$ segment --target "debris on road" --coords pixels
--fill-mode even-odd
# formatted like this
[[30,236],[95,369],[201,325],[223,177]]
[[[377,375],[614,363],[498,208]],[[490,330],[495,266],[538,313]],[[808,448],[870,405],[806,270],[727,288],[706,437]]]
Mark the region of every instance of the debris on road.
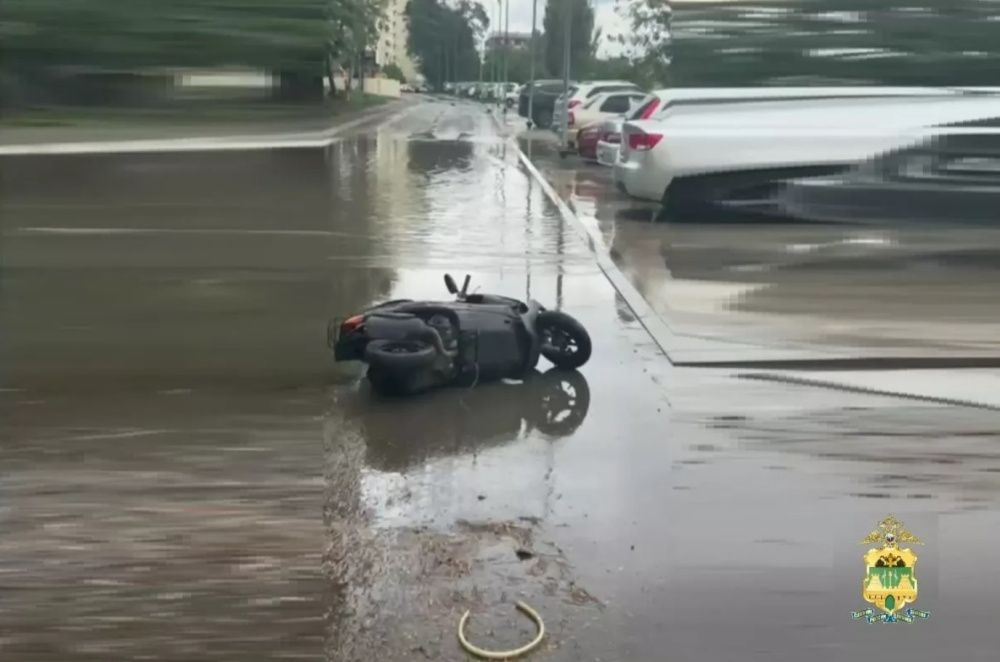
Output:
[[498,660],[507,660],[522,656],[534,650],[541,642],[545,635],[544,623],[539,614],[523,601],[517,601],[516,608],[533,620],[537,627],[536,637],[529,643],[519,648],[506,651],[489,651],[475,646],[468,641],[464,633],[465,625],[470,615],[470,611],[465,611],[459,622],[458,635],[460,643],[465,651],[481,659]]

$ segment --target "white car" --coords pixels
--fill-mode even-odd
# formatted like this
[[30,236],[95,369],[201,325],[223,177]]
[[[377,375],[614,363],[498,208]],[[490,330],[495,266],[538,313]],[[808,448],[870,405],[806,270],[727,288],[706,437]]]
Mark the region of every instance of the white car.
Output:
[[[864,97],[869,98],[887,98],[927,96],[955,96],[961,94],[961,90],[945,88],[897,87],[882,87],[863,86],[859,87],[781,87],[707,88],[674,88],[655,90],[648,95],[646,103],[627,116],[628,120],[647,119],[662,119],[674,112],[710,112],[721,104],[768,100],[797,101]],[[598,163],[612,168],[618,160],[621,135],[622,120],[610,119],[602,125],[596,150]]]
[[646,93],[635,91],[622,91],[620,92],[607,92],[596,95],[586,103],[568,112],[569,142],[571,146],[575,145],[576,132],[581,129],[613,117],[622,117],[629,113],[643,103],[647,97]]
[[508,109],[514,108],[518,103],[520,93],[524,86],[513,83],[508,83],[506,91],[504,95],[504,100],[505,104]]
[[554,100],[552,127],[557,133],[561,131],[561,125],[566,112],[582,105],[597,95],[605,92],[622,91],[640,91],[639,85],[626,81],[587,81],[572,84],[568,90],[568,103],[561,94]]
[[757,187],[794,174],[829,172],[891,149],[903,147],[941,130],[944,125],[1000,116],[1000,94],[955,94],[892,98],[855,98],[790,101],[756,101],[725,104],[710,111],[699,105],[673,111],[665,118],[627,121],[623,126],[619,160],[615,163],[615,180],[618,187],[634,198],[662,201],[670,186],[671,196],[687,196],[692,188],[711,189],[711,195],[723,195],[738,189]]

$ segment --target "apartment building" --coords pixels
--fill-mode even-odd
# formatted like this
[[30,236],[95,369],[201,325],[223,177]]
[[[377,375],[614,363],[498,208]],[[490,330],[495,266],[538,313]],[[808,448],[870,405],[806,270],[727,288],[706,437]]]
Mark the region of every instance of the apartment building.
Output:
[[519,33],[512,32],[508,33],[495,33],[486,39],[486,50],[492,50],[506,46],[515,49],[526,49],[530,46],[531,40],[531,33]]
[[378,66],[383,67],[394,64],[400,68],[407,80],[414,80],[417,76],[418,72],[415,64],[407,52],[408,29],[406,11],[408,0],[386,0],[385,16],[380,26],[378,43],[375,54],[375,61]]

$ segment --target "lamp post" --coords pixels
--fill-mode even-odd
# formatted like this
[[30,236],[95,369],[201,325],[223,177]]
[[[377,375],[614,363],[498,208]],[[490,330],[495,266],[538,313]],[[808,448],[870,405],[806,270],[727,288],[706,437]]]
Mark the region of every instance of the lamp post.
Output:
[[506,113],[506,93],[508,82],[508,65],[510,44],[509,39],[509,20],[510,0],[506,1],[506,9],[504,29],[504,37],[503,42],[504,46],[503,55],[503,84],[498,95],[498,100],[502,105]]
[[532,21],[530,47],[529,82],[528,99],[528,124],[530,128],[533,123],[533,106],[535,86],[536,33],[537,11],[538,0],[533,0],[532,7]]
[[573,11],[572,0],[562,0],[566,13],[563,17],[565,24],[563,51],[563,98],[562,121],[562,146],[563,150],[568,151],[568,139],[569,135],[568,126],[569,104],[569,88],[571,57],[572,17]]

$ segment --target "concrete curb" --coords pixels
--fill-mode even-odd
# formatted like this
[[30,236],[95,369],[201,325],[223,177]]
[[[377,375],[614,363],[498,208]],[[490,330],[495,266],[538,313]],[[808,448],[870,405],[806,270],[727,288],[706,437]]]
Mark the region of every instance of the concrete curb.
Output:
[[[668,348],[677,346],[677,336],[666,323],[649,305],[644,298],[616,265],[597,228],[590,227],[582,221],[558,194],[544,176],[518,145],[516,138],[492,111],[491,116],[504,137],[517,152],[520,163],[557,207],[563,220],[573,227],[587,243],[603,273],[637,318],[672,366],[685,367],[686,362],[676,362]],[[777,374],[745,373],[736,376],[743,379],[783,383],[791,385],[815,387],[886,397],[891,397],[929,403],[992,410],[1000,410],[997,406],[965,399],[956,399],[922,395],[900,391],[864,388],[818,379]],[[708,363],[697,367],[706,368],[726,368],[727,366]]]
[[931,396],[895,391],[855,386],[818,379],[786,375],[762,373],[749,373],[736,375],[740,379],[768,382],[833,390],[843,392],[903,399],[932,404],[989,410],[1000,411],[1000,407],[995,405],[966,399]]
[[520,163],[558,209],[563,220],[577,231],[594,254],[598,265],[602,272],[669,361],[673,364],[668,348],[675,335],[613,261],[611,254],[597,228],[592,228],[583,223],[554,189],[517,143],[516,137],[507,131],[508,127],[502,123],[496,113],[490,112],[491,117],[504,137],[517,152]]
[[406,112],[414,108],[415,104],[396,104],[390,102],[387,106],[365,111],[358,117],[323,130],[290,134],[250,135],[226,135],[220,136],[109,141],[101,140],[57,143],[40,143],[9,145],[0,145],[0,156],[55,155],[154,152],[215,151],[252,150],[278,147],[287,148],[316,148],[329,146],[339,134],[368,123]]

